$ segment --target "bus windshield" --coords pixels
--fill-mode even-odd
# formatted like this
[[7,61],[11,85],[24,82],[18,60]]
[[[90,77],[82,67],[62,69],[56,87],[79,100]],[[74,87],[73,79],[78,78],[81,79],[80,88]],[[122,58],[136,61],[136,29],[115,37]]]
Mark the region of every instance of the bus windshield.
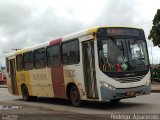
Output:
[[119,38],[107,37],[109,38],[103,38],[100,39],[101,43],[99,47],[99,64],[102,71],[107,72],[125,72],[140,71],[147,70],[149,65],[147,49],[145,40],[137,39]]

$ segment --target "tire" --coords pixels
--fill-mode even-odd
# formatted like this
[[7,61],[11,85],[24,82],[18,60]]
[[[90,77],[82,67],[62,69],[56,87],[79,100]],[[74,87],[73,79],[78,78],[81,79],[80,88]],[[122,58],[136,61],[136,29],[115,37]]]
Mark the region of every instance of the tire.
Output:
[[35,101],[37,101],[37,96],[30,96],[30,100]]
[[121,99],[114,99],[109,101],[113,104],[118,104],[119,103]]
[[29,96],[28,90],[26,86],[24,85],[23,85],[21,90],[22,92],[22,96],[24,101],[30,101],[31,100],[31,96]]
[[69,91],[70,95],[69,93],[70,100],[72,105],[76,107],[81,106],[82,102],[80,98],[80,96],[78,88],[74,85],[74,87],[73,85],[70,89],[70,93]]

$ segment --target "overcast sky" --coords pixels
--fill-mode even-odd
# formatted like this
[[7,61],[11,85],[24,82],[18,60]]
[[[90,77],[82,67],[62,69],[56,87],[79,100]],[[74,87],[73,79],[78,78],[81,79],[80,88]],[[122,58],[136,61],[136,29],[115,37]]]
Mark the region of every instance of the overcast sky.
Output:
[[[90,27],[97,26],[130,26],[143,28],[145,30],[146,38],[147,38],[152,25],[152,21],[157,11],[160,7],[160,0],[0,0],[0,66],[4,64],[4,57],[6,52],[12,52],[12,49],[17,48],[23,48],[35,45],[39,43],[54,39],[55,38],[85,29]],[[150,58],[150,63],[160,63],[160,48],[153,46],[151,41],[147,41]],[[153,61],[151,55],[151,47],[153,52]]]

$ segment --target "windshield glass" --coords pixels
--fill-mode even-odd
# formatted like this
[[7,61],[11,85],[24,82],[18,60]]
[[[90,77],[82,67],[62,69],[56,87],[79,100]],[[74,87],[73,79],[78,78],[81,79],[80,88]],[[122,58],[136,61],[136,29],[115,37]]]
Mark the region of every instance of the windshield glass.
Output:
[[121,39],[109,38],[107,39],[102,39],[100,40],[101,42],[99,49],[99,62],[101,70],[107,72],[112,72],[110,71],[117,72],[124,72],[135,71],[139,71],[146,70],[149,63],[148,60],[148,56],[146,46],[146,44],[144,40],[126,39]]

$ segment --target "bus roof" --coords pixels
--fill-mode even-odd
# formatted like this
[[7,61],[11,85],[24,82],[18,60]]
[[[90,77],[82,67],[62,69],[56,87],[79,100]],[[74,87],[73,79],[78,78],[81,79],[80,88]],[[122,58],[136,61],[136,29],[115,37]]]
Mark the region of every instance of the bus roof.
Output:
[[[128,28],[139,29],[141,28],[130,27],[116,26],[96,26],[98,27],[94,27],[87,29],[77,32],[76,32],[72,34],[71,34],[61,37],[62,41],[67,41],[75,38],[80,37],[87,35],[92,34],[98,30],[100,28]],[[54,39],[43,43],[38,44],[34,46],[30,47],[15,51],[6,55],[6,57],[14,56],[19,54],[24,53],[37,49],[48,46],[51,41],[57,40],[58,39]]]

